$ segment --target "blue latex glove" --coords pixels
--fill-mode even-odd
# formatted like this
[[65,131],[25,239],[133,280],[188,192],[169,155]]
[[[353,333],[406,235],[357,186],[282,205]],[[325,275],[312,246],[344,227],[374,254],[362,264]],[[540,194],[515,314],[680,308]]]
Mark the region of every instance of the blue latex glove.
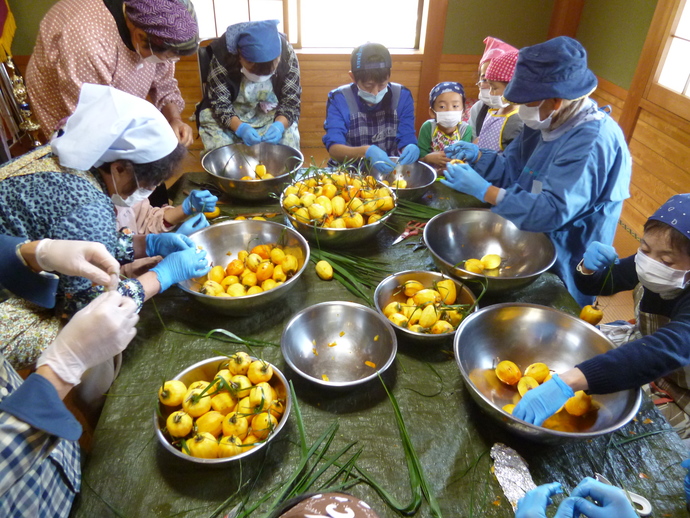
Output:
[[418,146],[414,144],[408,144],[403,150],[397,163],[404,165],[413,163],[417,161],[420,154],[420,150]]
[[246,123],[241,123],[235,132],[237,136],[241,138],[246,145],[250,146],[261,143],[261,138],[256,130],[250,125]]
[[196,248],[194,243],[188,236],[178,233],[165,233],[161,234],[146,234],[146,254],[150,257],[159,255],[165,257],[175,252],[192,248]]
[[686,506],[690,511],[690,459],[685,459],[681,464],[682,467],[688,470],[688,472],[685,477],[684,482],[684,486],[686,498]]
[[187,198],[182,203],[183,212],[187,215],[191,215],[195,213],[206,212],[212,212],[215,208],[218,198],[210,193],[208,190],[192,190]]
[[466,162],[473,163],[478,159],[479,151],[479,147],[475,144],[463,141],[458,141],[444,148],[446,156],[452,159],[458,159]]
[[196,231],[209,226],[210,224],[203,213],[200,213],[195,216],[191,217],[181,224],[175,232],[181,234],[188,236]]
[[611,246],[607,245],[597,241],[594,241],[588,245],[583,257],[583,265],[586,269],[594,271],[599,271],[609,267],[612,263],[619,263],[617,251]]
[[566,383],[561,380],[557,374],[553,374],[550,380],[535,388],[527,392],[522,398],[514,409],[512,415],[517,418],[532,424],[541,425],[547,418],[556,413],[569,398],[574,396],[574,392]]
[[472,195],[481,201],[484,201],[484,197],[491,184],[478,174],[472,167],[467,164],[448,164],[446,167],[445,178],[441,180],[441,183],[457,191]]
[[[600,482],[590,477],[585,477],[572,492],[568,500],[574,500],[573,505],[573,512],[572,516],[579,516],[583,514],[589,518],[637,518],[638,515],[632,506],[623,490],[617,487]],[[591,498],[595,503],[586,498]]]
[[262,137],[262,141],[277,144],[280,140],[285,132],[285,128],[282,122],[276,121],[271,124]]
[[211,268],[206,258],[206,251],[195,248],[188,248],[171,254],[163,259],[160,263],[150,270],[156,273],[158,279],[161,286],[160,292],[164,291],[174,284],[193,278],[199,277],[209,272]]
[[515,518],[546,518],[546,508],[552,504],[551,496],[562,493],[561,483],[556,482],[542,485],[526,493],[518,502]]
[[372,166],[382,173],[388,173],[394,169],[396,165],[393,161],[390,160],[387,153],[376,145],[370,145],[365,154],[365,157],[370,161]]

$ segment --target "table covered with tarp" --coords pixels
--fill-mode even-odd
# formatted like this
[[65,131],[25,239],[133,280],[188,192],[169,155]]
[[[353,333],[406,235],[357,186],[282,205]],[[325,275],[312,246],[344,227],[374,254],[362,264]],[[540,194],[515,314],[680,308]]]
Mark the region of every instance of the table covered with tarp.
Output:
[[[282,491],[281,485],[293,477],[301,461],[300,423],[308,448],[327,435],[320,464],[337,459],[308,489],[316,493],[343,481],[347,470],[350,476],[344,490],[368,502],[381,517],[401,516],[379,496],[382,490],[401,508],[411,508],[414,516],[434,516],[428,501],[435,499],[443,517],[509,517],[515,514],[492,471],[491,446],[500,442],[514,449],[526,460],[536,485],[559,480],[568,492],[584,477],[599,472],[615,484],[649,498],[655,517],[686,516],[681,461],[688,455],[683,443],[646,398],[634,420],[617,432],[594,439],[554,446],[530,443],[506,431],[479,410],[465,387],[452,352],[452,340],[443,346],[430,347],[399,340],[396,360],[380,379],[348,390],[329,390],[309,383],[290,370],[276,346],[252,347],[252,352],[275,364],[293,383],[301,416],[299,423],[294,409],[280,435],[254,455],[221,468],[201,466],[175,457],[160,445],[153,429],[158,386],[187,367],[206,358],[247,350],[243,345],[205,337],[210,330],[225,329],[241,337],[279,344],[283,328],[295,313],[315,303],[333,300],[362,302],[336,281],[321,281],[310,264],[281,303],[246,317],[232,317],[212,312],[175,287],[147,302],[142,310],[137,336],[124,353],[122,369],[108,396],[94,436],[93,448],[84,461],[82,488],[71,513],[75,517],[222,517],[269,496],[252,516],[261,516]],[[435,268],[430,252],[418,246],[419,236],[391,246],[409,218],[393,217],[375,240],[347,252],[388,262],[391,272]],[[580,309],[555,275],[546,272],[530,285],[514,292],[482,299],[481,306],[499,302],[527,302],[548,306],[576,315]],[[441,209],[481,206],[475,198],[454,193],[437,183],[420,202]],[[224,215],[280,211],[276,201],[256,204],[228,200],[221,208]],[[425,482],[420,483],[418,470],[409,464],[395,411],[383,384],[394,396]],[[210,179],[205,173],[191,173],[179,182],[177,199]],[[378,484],[378,490],[363,481],[362,472]]]

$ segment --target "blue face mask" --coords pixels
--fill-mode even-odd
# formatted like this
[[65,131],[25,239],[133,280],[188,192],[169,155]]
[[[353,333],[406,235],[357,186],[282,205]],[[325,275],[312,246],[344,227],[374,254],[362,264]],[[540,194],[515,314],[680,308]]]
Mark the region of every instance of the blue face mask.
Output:
[[383,99],[388,89],[386,88],[380,91],[375,95],[369,92],[365,91],[358,87],[358,94],[361,99],[370,104],[375,105],[380,103]]

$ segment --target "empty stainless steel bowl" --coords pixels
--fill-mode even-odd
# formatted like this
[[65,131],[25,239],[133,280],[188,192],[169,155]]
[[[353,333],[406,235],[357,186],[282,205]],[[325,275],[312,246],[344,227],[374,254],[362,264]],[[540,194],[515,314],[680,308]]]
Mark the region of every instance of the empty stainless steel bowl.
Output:
[[364,383],[377,377],[377,372],[383,372],[393,363],[397,350],[397,341],[394,331],[385,318],[374,310],[359,304],[341,301],[332,301],[313,305],[297,313],[285,327],[281,339],[281,351],[288,365],[298,374],[308,380],[324,387],[339,388],[350,387]]
[[[391,302],[399,302],[405,305],[407,298],[400,287],[407,281],[416,280],[420,282],[426,287],[431,288],[435,282],[450,278],[455,283],[457,294],[455,304],[462,304],[470,307],[475,303],[476,298],[470,289],[459,281],[439,272],[427,271],[408,270],[391,275],[384,279],[377,287],[374,294],[374,301],[378,312],[383,315],[384,308]],[[433,334],[415,332],[403,327],[391,323],[396,333],[399,338],[426,344],[436,344],[451,341],[455,333]],[[477,306],[475,305],[472,311],[477,311]]]
[[[285,399],[285,410],[277,426],[264,442],[258,443],[252,448],[238,455],[232,457],[208,459],[195,457],[184,453],[172,445],[168,437],[163,433],[162,429],[168,416],[177,409],[157,403],[158,407],[153,414],[153,422],[158,440],[163,447],[177,457],[196,464],[215,466],[227,464],[253,455],[264,447],[278,435],[285,426],[291,410],[292,400],[287,380],[282,372],[275,365],[270,364],[273,370],[273,375],[269,383],[276,391],[279,397]],[[227,362],[228,356],[219,356],[203,360],[187,368],[171,379],[183,381],[188,387],[195,380],[211,381],[223,363]]]
[[217,297],[200,293],[201,283],[193,279],[177,284],[180,288],[193,298],[194,302],[200,303],[218,312],[235,316],[242,316],[279,302],[295,284],[309,262],[310,249],[305,239],[297,232],[281,224],[269,221],[251,220],[234,220],[211,225],[191,234],[190,238],[207,252],[207,258],[215,265],[227,266],[230,261],[237,258],[239,250],[249,250],[258,244],[279,244],[297,258],[299,267],[296,273],[282,284],[268,291],[256,294],[239,297]]
[[596,415],[596,420],[585,429],[574,432],[557,431],[526,423],[501,410],[505,404],[514,403],[515,390],[501,383],[492,372],[499,361],[510,360],[523,370],[532,363],[542,362],[557,373],[566,371],[581,362],[613,348],[613,344],[596,328],[580,319],[552,308],[530,304],[505,303],[488,306],[469,316],[461,323],[455,335],[454,346],[455,357],[463,379],[472,397],[485,412],[510,431],[535,442],[558,444],[566,441],[585,439],[609,433],[627,424],[637,413],[641,400],[641,391],[637,389],[610,394],[592,396],[601,406]]
[[[291,147],[279,144],[262,143],[250,146],[240,143],[220,147],[209,152],[201,160],[203,169],[210,174],[215,184],[224,192],[232,197],[245,200],[261,200],[269,198],[273,195],[278,196],[284,187],[290,180],[290,173],[300,168],[303,163],[303,156],[300,151]],[[259,163],[265,165],[266,171],[275,177],[264,180],[241,180],[246,176],[254,176],[254,171]]]
[[[452,276],[462,280],[486,280],[488,293],[517,289],[528,285],[553,265],[556,259],[555,247],[546,234],[523,231],[506,219],[488,209],[478,209],[474,208],[449,210],[432,218],[425,227],[423,235],[424,241],[439,269]],[[497,254],[502,260],[499,268],[480,274],[473,273],[464,269],[464,262],[470,258],[480,259],[487,254]]]
[[[396,165],[395,169],[388,173],[383,173],[374,168],[370,168],[369,174],[380,181],[387,181],[398,197],[402,199],[415,200],[421,198],[434,183],[437,177],[437,173],[433,167],[423,162],[418,161],[411,164],[403,165]],[[405,188],[393,188],[395,180],[405,180],[407,184]],[[388,157],[394,162],[398,163],[398,157]]]

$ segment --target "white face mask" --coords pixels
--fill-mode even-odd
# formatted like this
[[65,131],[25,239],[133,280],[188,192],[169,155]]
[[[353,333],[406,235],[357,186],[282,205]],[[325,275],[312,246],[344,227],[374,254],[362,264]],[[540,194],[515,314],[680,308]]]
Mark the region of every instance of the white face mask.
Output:
[[550,115],[544,120],[540,120],[540,115],[539,110],[544,100],[537,106],[531,107],[524,104],[520,105],[518,111],[518,115],[525,125],[530,128],[536,130],[545,130],[549,129],[555,111],[552,111]]
[[138,181],[135,176],[135,180],[137,184],[137,189],[130,195],[126,198],[122,198],[119,193],[117,188],[117,184],[113,177],[113,183],[116,193],[110,196],[113,204],[119,207],[131,207],[148,198],[153,192],[153,190],[146,189],[139,187]]
[[491,100],[490,91],[489,87],[484,89],[480,89],[479,94],[479,100],[485,104],[491,107]]
[[250,72],[243,67],[241,69],[241,73],[251,82],[257,83],[267,81],[271,78],[273,74],[266,75],[260,76],[262,75],[257,75]]
[[445,128],[454,128],[461,122],[463,113],[462,111],[442,111],[438,112],[435,112],[437,124]]
[[649,290],[660,295],[662,299],[671,299],[676,297],[685,289],[688,284],[687,277],[689,277],[690,271],[678,270],[665,265],[651,258],[638,249],[635,259],[636,270],[640,283]]
[[491,108],[496,109],[504,108],[508,106],[510,104],[505,102],[504,102],[502,98],[502,95],[490,95],[490,101],[488,104]]
[[380,91],[376,94],[373,94],[362,89],[358,87],[358,95],[361,99],[370,104],[375,105],[380,103],[383,99],[386,94],[388,89],[386,88]]

